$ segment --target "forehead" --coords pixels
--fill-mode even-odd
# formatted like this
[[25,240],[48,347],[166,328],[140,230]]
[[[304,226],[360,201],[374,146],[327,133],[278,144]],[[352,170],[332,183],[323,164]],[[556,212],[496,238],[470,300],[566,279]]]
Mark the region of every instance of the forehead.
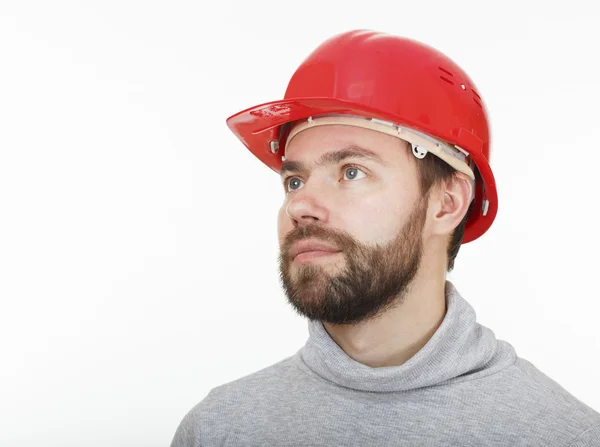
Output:
[[285,161],[301,161],[307,164],[316,163],[326,153],[351,148],[363,149],[373,154],[373,159],[387,165],[406,164],[409,152],[407,151],[408,143],[400,139],[374,130],[344,125],[328,125],[307,129],[296,135],[285,149]]

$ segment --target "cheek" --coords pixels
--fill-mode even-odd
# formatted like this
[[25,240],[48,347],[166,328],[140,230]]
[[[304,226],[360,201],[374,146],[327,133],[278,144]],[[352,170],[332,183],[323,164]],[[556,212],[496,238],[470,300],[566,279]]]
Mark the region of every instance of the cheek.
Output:
[[391,201],[380,197],[369,200],[363,200],[349,203],[342,209],[338,210],[339,220],[344,223],[340,226],[351,235],[364,243],[374,244],[378,243],[383,244],[388,242],[395,238],[399,230],[402,226],[403,216],[397,201]]

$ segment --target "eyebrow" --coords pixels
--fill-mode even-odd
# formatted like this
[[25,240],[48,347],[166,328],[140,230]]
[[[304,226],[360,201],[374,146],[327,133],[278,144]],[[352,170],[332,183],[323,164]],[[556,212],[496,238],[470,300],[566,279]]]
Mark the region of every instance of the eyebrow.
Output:
[[[321,167],[326,165],[335,164],[349,158],[360,158],[373,160],[383,165],[389,164],[384,161],[381,156],[373,151],[357,145],[352,145],[339,150],[324,153],[315,164],[315,167]],[[281,164],[280,173],[281,177],[284,173],[293,172],[305,174],[309,171],[305,163],[298,161],[286,160]]]

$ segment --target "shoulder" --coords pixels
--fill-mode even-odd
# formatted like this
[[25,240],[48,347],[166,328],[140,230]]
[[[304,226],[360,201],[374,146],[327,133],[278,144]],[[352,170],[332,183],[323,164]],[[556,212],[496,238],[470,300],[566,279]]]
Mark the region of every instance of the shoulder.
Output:
[[570,447],[600,446],[600,413],[590,407],[574,396],[557,382],[542,372],[526,359],[518,358],[513,367],[518,377],[517,386],[521,404],[536,410],[538,418],[542,419],[548,428],[560,431],[570,431],[572,435],[571,443],[566,445]]
[[523,396],[529,395],[536,399],[542,397],[546,399],[562,411],[567,411],[584,419],[589,418],[597,418],[600,422],[600,414],[574,396],[562,386],[539,369],[526,359],[518,358],[513,367],[517,373],[519,381],[522,385]]
[[217,402],[221,405],[226,405],[229,401],[233,402],[237,405],[242,401],[251,398],[255,401],[259,396],[261,390],[267,390],[270,392],[276,392],[280,387],[282,391],[289,385],[290,376],[294,374],[297,368],[294,364],[294,356],[291,356],[251,374],[213,388],[206,399],[209,405]]
[[261,399],[261,392],[268,391],[270,395],[277,394],[277,390],[285,391],[287,372],[296,366],[291,364],[293,357],[289,357],[251,374],[211,389],[209,393],[184,416],[177,429],[170,447],[187,447],[203,445],[211,440],[226,438],[228,430],[231,426],[231,422],[243,417],[252,403]]

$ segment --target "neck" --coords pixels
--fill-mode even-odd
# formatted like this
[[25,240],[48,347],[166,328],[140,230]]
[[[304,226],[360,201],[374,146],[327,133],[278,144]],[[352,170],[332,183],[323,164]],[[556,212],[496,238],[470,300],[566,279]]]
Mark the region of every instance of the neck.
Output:
[[446,313],[445,284],[445,266],[424,256],[419,271],[400,304],[374,319],[353,325],[334,325],[327,323],[322,324],[331,337],[352,359],[371,367],[398,366],[403,364],[416,354],[431,338],[442,322]]

